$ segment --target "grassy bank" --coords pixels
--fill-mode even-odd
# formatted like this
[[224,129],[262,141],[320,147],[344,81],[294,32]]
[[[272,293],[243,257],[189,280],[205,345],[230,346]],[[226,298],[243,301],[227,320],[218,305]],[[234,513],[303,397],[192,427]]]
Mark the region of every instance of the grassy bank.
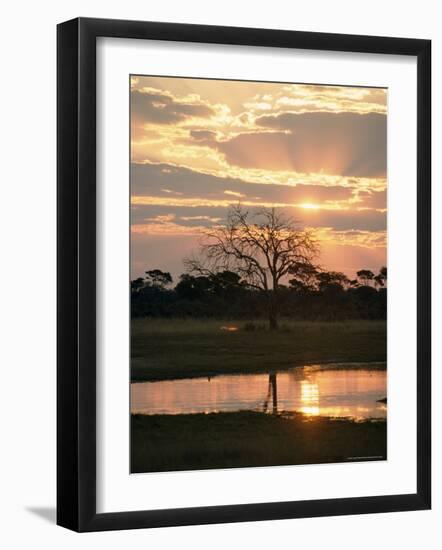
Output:
[[[284,322],[278,331],[268,331],[263,323],[247,323],[243,321],[197,320],[134,319],[131,325],[132,366],[131,371],[132,380],[158,380],[240,373],[265,372],[272,370],[281,370],[295,366],[323,362],[386,361],[386,323],[381,321],[315,322]],[[236,327],[236,331],[230,331],[225,328]]]
[[253,412],[224,413],[180,415],[132,416],[131,439],[131,472],[150,472],[201,469],[245,467],[339,462],[374,457],[386,458],[386,422],[355,422],[348,420],[335,420],[319,417],[308,418],[301,415],[294,415],[289,418]]

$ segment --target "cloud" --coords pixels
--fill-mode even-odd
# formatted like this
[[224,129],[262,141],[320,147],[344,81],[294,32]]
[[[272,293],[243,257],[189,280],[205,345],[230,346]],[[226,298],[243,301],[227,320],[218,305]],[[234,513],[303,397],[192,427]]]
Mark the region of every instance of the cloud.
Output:
[[338,231],[332,228],[321,228],[316,230],[316,235],[321,243],[332,243],[336,245],[346,245],[370,248],[385,248],[387,243],[386,238],[387,238],[386,231],[381,231],[377,232],[352,229],[342,231]]
[[203,199],[207,202],[216,200],[221,201],[234,202],[238,200],[252,202],[258,204],[269,204],[328,203],[351,200],[354,188],[337,185],[331,186],[315,185],[311,184],[299,185],[268,184],[247,182],[238,178],[222,177],[202,173],[186,168],[166,164],[132,163],[131,168],[131,196],[147,196],[164,197],[177,204],[182,196],[187,202],[193,198]]
[[[315,228],[321,241],[321,262],[326,268],[351,272],[362,267],[377,269],[385,263],[386,237],[386,128],[387,90],[336,86],[218,81],[155,77],[138,77],[132,80],[131,104],[132,140],[131,192],[132,268],[136,273],[157,267],[178,274],[183,271],[182,258],[196,249],[202,232],[209,227],[225,223],[229,207],[239,201],[247,208],[276,205],[299,222],[300,227]],[[311,209],[302,208],[308,204],[313,205]]]
[[361,203],[357,205],[363,208],[383,209],[383,210],[387,208],[387,191],[386,189],[379,191],[369,190],[371,191],[359,191],[358,196],[361,201]]
[[[177,225],[210,227],[216,224],[225,222],[229,208],[228,204],[221,206],[202,205],[198,206],[191,206],[184,204],[133,204],[131,210],[131,221],[133,225],[155,223],[173,223]],[[366,231],[381,232],[386,230],[386,214],[375,210],[354,211],[348,210],[322,210],[306,211],[302,208],[292,207],[287,207],[282,210],[296,220],[301,227],[331,228],[336,231]]]
[[358,230],[365,231],[372,231],[377,232],[386,230],[387,217],[385,212],[381,212],[374,210],[355,211],[353,210],[314,210],[305,212],[297,208],[295,216],[305,226],[309,225],[315,227],[330,227],[338,231]]
[[257,114],[272,111],[289,110],[296,113],[315,112],[344,112],[367,113],[371,112],[386,113],[387,107],[387,89],[368,88],[325,85],[294,84],[274,86],[270,93],[258,93],[244,103],[244,107],[250,112]]
[[294,111],[299,112],[315,111],[334,112],[345,112],[366,113],[371,112],[386,113],[386,107],[387,94],[385,89],[337,86],[309,85],[289,85],[280,90],[274,102],[274,108]]
[[246,196],[242,193],[237,191],[227,190],[226,190],[225,189],[224,194],[227,195],[239,198],[243,198]]
[[179,100],[173,97],[170,93],[150,88],[145,88],[141,90],[133,89],[131,92],[131,115],[132,121],[139,123],[171,124],[181,122],[187,118],[198,117],[209,117],[214,114],[214,111],[209,105],[194,98],[193,101]]
[[246,168],[257,168],[269,170],[291,170],[303,173],[321,173],[360,177],[386,177],[386,116],[376,113],[365,114],[347,113],[331,113],[321,112],[296,114],[291,112],[286,112],[275,115],[257,117],[255,123],[272,131],[243,133],[225,141],[213,141],[212,146],[223,152],[228,163]]
[[211,140],[215,139],[216,135],[216,132],[208,130],[191,130],[189,133],[192,138],[196,141],[202,141]]
[[[228,207],[211,207],[203,206],[199,207],[179,206],[172,208],[166,205],[132,205],[131,210],[131,225],[142,225],[152,223],[173,223],[185,226],[193,227],[197,226],[210,227],[214,224],[225,222],[227,215]],[[171,218],[172,210],[174,218]]]

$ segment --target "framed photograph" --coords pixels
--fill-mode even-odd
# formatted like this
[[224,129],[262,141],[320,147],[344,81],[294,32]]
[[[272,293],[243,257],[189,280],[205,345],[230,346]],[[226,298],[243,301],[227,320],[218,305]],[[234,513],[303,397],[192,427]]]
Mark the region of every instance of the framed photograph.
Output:
[[430,509],[431,502],[430,256],[431,44],[428,40],[80,18],[58,25],[58,486],[57,523],[76,532]]

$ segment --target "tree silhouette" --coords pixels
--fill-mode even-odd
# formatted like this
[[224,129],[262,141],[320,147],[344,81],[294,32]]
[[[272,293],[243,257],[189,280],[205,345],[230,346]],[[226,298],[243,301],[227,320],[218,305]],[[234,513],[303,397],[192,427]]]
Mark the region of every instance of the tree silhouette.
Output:
[[373,272],[369,270],[364,269],[359,271],[356,274],[358,278],[362,283],[363,285],[368,286],[369,286],[370,282],[374,279],[374,274]]
[[132,281],[131,282],[131,290],[134,292],[139,292],[145,285],[145,279],[141,277],[140,277]]
[[294,220],[273,208],[264,208],[251,213],[239,204],[230,209],[226,225],[212,228],[207,230],[201,243],[200,257],[186,258],[185,265],[190,274],[213,276],[223,271],[234,272],[250,287],[264,293],[267,297],[267,313],[270,329],[278,329],[279,306],[278,291],[281,280],[289,274],[302,278],[303,266],[313,267],[312,263],[318,252],[318,247],[311,232],[299,229]]
[[379,273],[375,276],[374,277],[375,286],[382,287],[384,287],[387,280],[387,269],[384,265],[384,267],[381,267]]
[[291,288],[300,292],[305,293],[314,292],[317,288],[317,278],[319,273],[316,266],[302,262],[291,265],[288,273],[293,277],[288,281]]
[[147,285],[158,288],[164,288],[169,285],[172,284],[173,280],[171,274],[168,272],[164,272],[158,269],[147,271],[145,273],[146,275],[145,280]]
[[[214,273],[192,275],[188,273],[181,274],[175,287],[171,288],[168,277],[159,277],[163,272],[159,270],[151,270],[149,278],[140,277],[131,281],[131,313],[132,317],[191,318],[210,318],[248,321],[246,330],[256,330],[255,320],[268,317],[270,291],[266,292],[249,285],[240,275],[232,271],[225,270]],[[277,289],[277,313],[279,318],[307,320],[385,319],[387,298],[386,269],[382,268],[374,278],[374,286],[361,284],[356,280],[350,280],[342,273],[322,269],[301,262],[292,266],[285,280],[279,283]]]
[[317,273],[317,277],[319,290],[323,291],[332,286],[341,288],[342,289],[350,287],[351,282],[346,275],[340,272],[330,271],[322,271]]

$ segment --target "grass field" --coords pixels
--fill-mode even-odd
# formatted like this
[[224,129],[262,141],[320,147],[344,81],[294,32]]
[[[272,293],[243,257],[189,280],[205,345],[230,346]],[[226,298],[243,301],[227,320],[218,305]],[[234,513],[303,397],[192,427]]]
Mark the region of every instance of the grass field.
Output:
[[[269,331],[263,322],[251,324],[244,321],[198,320],[134,319],[131,325],[131,379],[139,381],[186,378],[224,374],[262,372],[285,369],[300,365],[324,362],[373,362],[386,360],[386,323],[381,321],[313,322],[283,322],[279,331]],[[229,331],[224,327],[236,327],[236,331]]]
[[349,420],[336,420],[319,417],[307,417],[300,415],[285,417],[254,412],[144,416],[132,415],[132,432],[131,473],[184,470],[323,463],[343,462],[386,458],[386,422],[356,422]]

